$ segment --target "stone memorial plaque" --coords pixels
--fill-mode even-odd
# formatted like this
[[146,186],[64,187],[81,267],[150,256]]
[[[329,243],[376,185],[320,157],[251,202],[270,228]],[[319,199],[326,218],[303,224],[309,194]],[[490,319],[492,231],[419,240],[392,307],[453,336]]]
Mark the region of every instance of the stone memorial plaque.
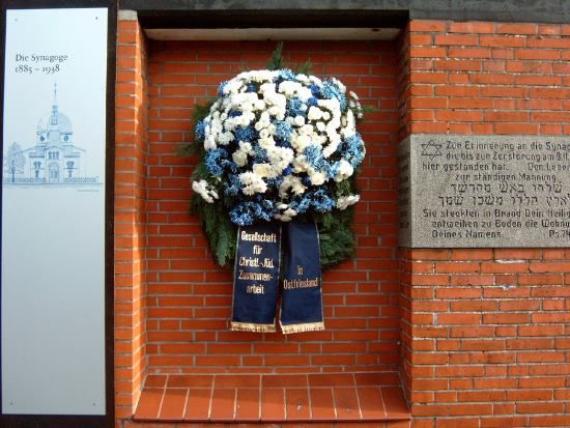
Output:
[[400,245],[419,248],[476,247],[570,247],[570,137],[509,136],[413,135],[401,143],[400,154],[401,181],[400,192]]

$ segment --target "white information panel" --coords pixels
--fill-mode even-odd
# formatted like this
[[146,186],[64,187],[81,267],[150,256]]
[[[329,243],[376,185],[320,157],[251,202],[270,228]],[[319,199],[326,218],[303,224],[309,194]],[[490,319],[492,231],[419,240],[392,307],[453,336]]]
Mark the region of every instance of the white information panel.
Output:
[[76,9],[47,9],[7,10],[6,29],[3,135],[1,306],[2,413],[7,414],[60,415],[105,415],[105,174],[107,43],[107,8],[80,8]]

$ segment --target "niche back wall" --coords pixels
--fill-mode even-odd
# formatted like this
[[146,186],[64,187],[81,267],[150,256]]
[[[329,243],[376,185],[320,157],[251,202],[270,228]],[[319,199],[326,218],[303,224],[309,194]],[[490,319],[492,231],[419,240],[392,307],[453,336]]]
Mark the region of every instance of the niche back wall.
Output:
[[325,273],[323,280],[326,331],[284,336],[280,333],[262,335],[229,331],[228,324],[231,309],[232,273],[215,265],[197,218],[189,214],[190,177],[196,162],[196,158],[181,158],[175,153],[178,145],[192,141],[192,109],[196,103],[202,103],[214,97],[219,83],[247,69],[264,68],[276,43],[262,42],[148,42],[149,109],[148,114],[148,147],[146,171],[146,238],[147,290],[146,295],[147,373],[301,372],[372,371],[396,369],[398,365],[399,317],[399,269],[397,255],[398,214],[397,201],[397,149],[398,135],[396,42],[293,42],[285,44],[284,53],[288,64],[300,64],[310,58],[314,75],[337,77],[358,94],[363,103],[376,107],[379,111],[367,115],[360,128],[367,146],[367,155],[358,182],[362,199],[358,206],[355,219],[355,230],[358,240],[356,257]]

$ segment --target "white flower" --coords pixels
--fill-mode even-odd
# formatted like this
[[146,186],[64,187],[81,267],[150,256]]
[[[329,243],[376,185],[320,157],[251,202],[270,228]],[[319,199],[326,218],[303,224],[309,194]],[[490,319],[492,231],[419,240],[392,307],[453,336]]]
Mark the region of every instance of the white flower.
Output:
[[238,150],[232,154],[232,158],[235,163],[238,167],[242,167],[246,165],[248,161],[248,157],[246,153],[242,151]]
[[249,142],[239,141],[239,149],[235,151],[232,155],[233,160],[237,166],[242,167],[246,165],[248,161],[248,156],[254,154],[253,148]]
[[267,163],[259,163],[253,165],[253,173],[262,178],[274,178],[278,176],[281,172],[274,169],[272,165]]
[[323,116],[323,112],[322,110],[315,106],[311,106],[308,111],[307,117],[309,121],[313,121],[320,120]]
[[329,144],[323,149],[323,155],[325,158],[329,158],[332,154],[336,152],[337,149],[341,142],[341,138],[336,132],[332,131],[329,129],[327,129],[327,135],[329,140]]
[[294,158],[294,152],[290,148],[278,147],[271,147],[267,148],[267,156],[271,164],[276,171],[280,174],[286,168],[290,165]]
[[226,145],[230,143],[233,139],[234,137],[232,133],[228,131],[229,132],[220,133],[218,136],[217,140],[220,145]]
[[296,196],[302,194],[306,191],[306,187],[303,185],[302,181],[299,177],[291,175],[287,175],[280,186],[279,193],[282,198],[286,197],[290,189]]
[[351,195],[347,196],[343,196],[338,198],[336,202],[336,205],[339,210],[344,210],[350,206],[355,204],[360,200],[360,196],[358,195]]
[[332,83],[338,87],[342,93],[344,93],[346,92],[346,88],[344,84],[334,77],[330,79]]
[[245,172],[240,174],[239,175],[239,179],[243,186],[242,191],[245,195],[252,195],[256,193],[264,193],[267,189],[267,185],[260,176],[252,172]]
[[266,105],[264,101],[260,99],[258,99],[254,104],[254,110],[261,111],[259,110],[264,110],[266,107]]
[[296,173],[301,173],[309,171],[310,165],[304,155],[299,155],[293,160],[292,164],[293,168]]
[[294,119],[294,124],[299,127],[305,125],[305,120],[303,116],[299,115],[297,115]]
[[339,160],[339,169],[337,174],[334,178],[336,182],[340,182],[352,176],[354,172],[354,169],[351,164],[344,159]]
[[219,199],[218,193],[214,189],[206,180],[202,180],[198,181],[192,181],[192,187],[193,191],[197,193],[208,203],[213,203],[215,199]]
[[298,153],[302,153],[306,147],[310,145],[311,143],[311,137],[308,135],[295,135],[297,136],[293,136],[291,143],[293,147],[296,151]]
[[275,141],[273,137],[271,136],[267,138],[260,138],[258,141],[259,146],[264,149],[268,150],[273,147],[275,147]]
[[306,102],[313,96],[311,91],[309,88],[305,87],[300,87],[302,88],[298,91],[297,96],[302,102]]
[[298,133],[301,135],[305,135],[310,136],[314,133],[314,129],[312,125],[308,124],[306,124],[298,129]]
[[293,97],[302,87],[302,85],[296,82],[287,80],[280,83],[278,88],[278,92],[282,93],[290,97]]
[[325,183],[326,179],[326,175],[324,173],[316,171],[311,168],[310,170],[309,168],[309,176],[312,184],[316,186],[319,186]]
[[363,115],[363,111],[362,106],[357,95],[357,94],[350,90],[349,95],[349,106],[350,110],[348,111],[354,111],[357,119],[362,119]]

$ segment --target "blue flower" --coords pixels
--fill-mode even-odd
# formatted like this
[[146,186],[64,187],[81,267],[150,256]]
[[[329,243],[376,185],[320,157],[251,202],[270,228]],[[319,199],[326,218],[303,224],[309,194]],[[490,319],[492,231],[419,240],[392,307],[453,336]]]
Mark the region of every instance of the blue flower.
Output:
[[308,106],[317,106],[318,104],[318,99],[313,96],[314,97],[310,97],[307,101]]
[[307,212],[311,205],[311,202],[307,195],[303,195],[303,196],[293,201],[289,204],[289,207],[294,210],[299,214],[303,214]]
[[328,177],[332,177],[331,172],[331,166],[328,161],[324,157],[322,151],[320,147],[316,145],[308,145],[304,150],[304,154],[309,164],[316,170],[325,173]]
[[218,92],[217,93],[218,97],[223,97],[223,91],[226,86],[228,83],[228,81],[224,81],[222,82],[221,82],[218,88]]
[[234,161],[232,160],[226,159],[222,159],[220,162],[221,167],[229,171],[234,174],[237,173],[238,168]]
[[260,198],[256,198],[256,201],[245,201],[238,204],[230,211],[230,218],[233,223],[239,226],[244,226],[253,224],[257,220],[271,221],[274,213],[274,205],[272,201]]
[[339,102],[341,110],[344,111],[346,110],[347,104],[346,96],[342,93],[340,89],[337,85],[330,81],[327,81],[323,84],[322,93],[323,98],[328,99],[336,98]]
[[270,188],[273,188],[278,189],[281,185],[284,179],[283,176],[279,176],[274,178],[269,178],[265,180],[267,184]]
[[237,205],[232,209],[230,211],[230,218],[233,223],[239,226],[245,226],[253,224],[254,219],[253,214],[249,208],[249,207],[245,205],[247,203],[242,203]]
[[205,158],[204,163],[205,161],[206,168],[211,175],[218,177],[223,174],[223,168],[222,161],[227,159],[228,154],[226,150],[222,148],[215,148],[217,149],[210,150],[206,152]]
[[306,147],[303,152],[307,160],[311,166],[316,167],[316,166],[323,158],[322,151],[320,147],[316,145],[312,144]]
[[234,117],[241,116],[242,114],[242,112],[237,110],[230,110],[228,114],[228,117],[232,118]]
[[265,163],[267,160],[267,151],[256,144],[256,145],[253,146],[254,154],[254,159],[255,163]]
[[287,140],[290,136],[292,132],[292,127],[288,122],[282,121],[276,121],[275,123],[274,121],[275,129],[275,136],[280,139]]
[[225,195],[230,196],[237,196],[241,188],[241,183],[237,175],[232,174],[228,176],[228,181],[224,183],[225,185],[225,189],[224,191]]
[[246,87],[246,92],[257,92],[257,86],[253,83],[249,83]]
[[355,168],[363,161],[365,154],[364,143],[359,133],[355,133],[354,135],[346,139],[341,143],[340,148],[342,155],[342,157],[346,160]]
[[204,140],[205,136],[205,124],[203,120],[201,120],[197,122],[195,129],[195,138],[198,142],[202,142]]
[[306,114],[306,110],[304,111],[303,112],[302,108],[304,104],[299,98],[294,98],[290,100],[289,101],[287,107],[288,112],[288,116],[293,117],[300,115],[304,116]]
[[328,177],[331,178],[335,177],[338,175],[340,168],[340,163],[341,162],[337,161],[332,164],[327,172]]
[[292,70],[288,69],[284,69],[280,70],[278,75],[279,77],[280,78],[284,80],[295,80],[296,75]]
[[277,146],[281,147],[290,148],[291,148],[291,144],[289,140],[277,137],[274,138],[274,139]]
[[234,129],[233,133],[235,141],[239,141],[252,142],[258,139],[258,134],[254,127],[250,126],[243,128],[239,126]]
[[319,189],[315,191],[310,195],[311,199],[311,204],[315,211],[322,213],[328,212],[332,210],[336,205],[335,201],[330,195],[327,190],[323,188],[319,188]]
[[301,178],[302,184],[306,186],[307,187],[309,187],[313,184],[312,183],[309,176],[306,175]]
[[318,98],[320,97],[321,93],[321,89],[314,83],[310,85],[310,89],[313,96],[313,97]]

